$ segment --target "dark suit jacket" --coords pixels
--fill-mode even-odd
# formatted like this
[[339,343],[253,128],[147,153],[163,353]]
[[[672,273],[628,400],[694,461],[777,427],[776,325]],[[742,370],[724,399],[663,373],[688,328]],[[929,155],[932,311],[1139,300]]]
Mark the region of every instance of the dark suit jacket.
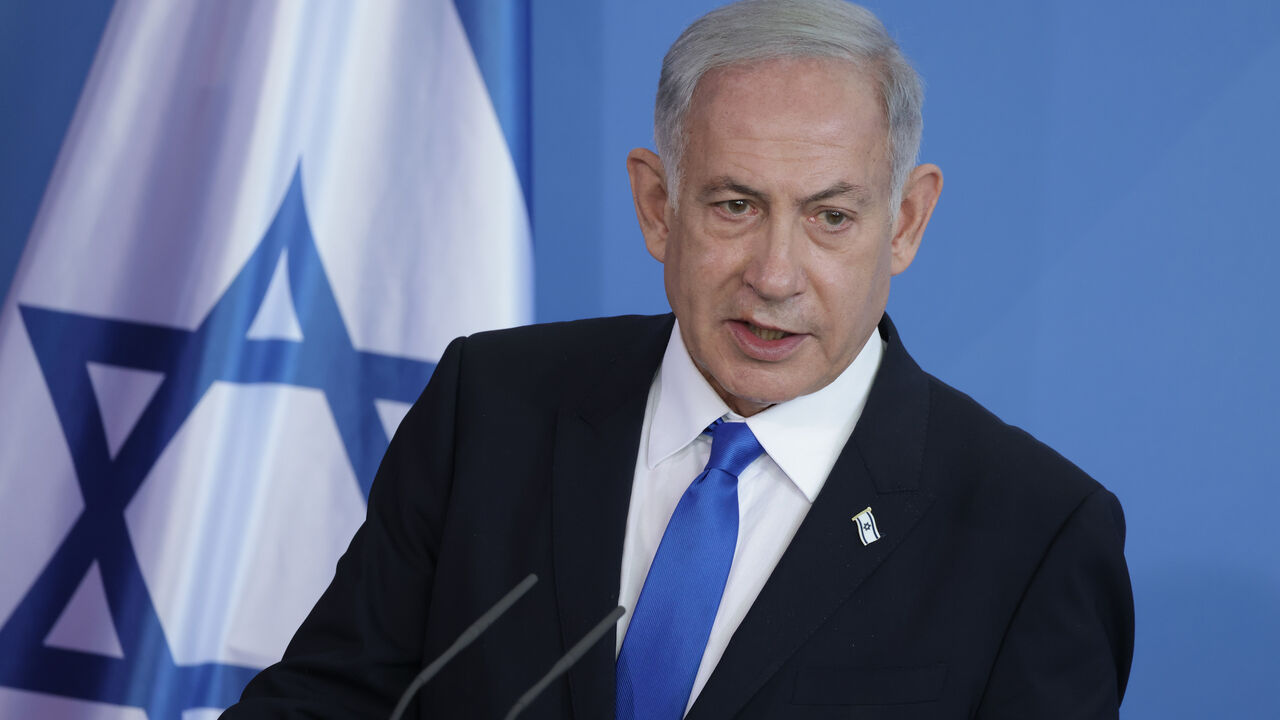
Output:
[[[886,316],[881,325],[888,346],[861,418],[818,497],[687,717],[693,720],[720,718],[1114,718],[1127,680],[1132,647],[1132,597],[1123,553],[1124,521],[1116,497],[1056,453],[917,368]],[[625,521],[646,396],[672,327],[672,316],[602,319],[480,334],[451,343],[422,396],[398,429],[372,488],[367,519],[338,565],[335,579],[293,639],[282,662],[259,674],[227,716],[385,717],[415,672],[441,653],[475,619],[531,571],[541,582],[471,647],[454,659],[420,694],[420,717],[498,717],[617,602]],[[563,679],[549,688],[522,717],[607,718],[613,714],[615,638],[611,632]],[[864,547],[851,517],[870,506],[883,538]]]

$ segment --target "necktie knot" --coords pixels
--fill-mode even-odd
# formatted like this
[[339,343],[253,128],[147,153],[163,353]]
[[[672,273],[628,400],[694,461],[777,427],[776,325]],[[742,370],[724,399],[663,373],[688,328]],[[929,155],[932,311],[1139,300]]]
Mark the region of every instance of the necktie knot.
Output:
[[745,422],[726,422],[718,420],[706,429],[712,435],[712,448],[706,469],[717,469],[736,477],[763,452],[763,448]]

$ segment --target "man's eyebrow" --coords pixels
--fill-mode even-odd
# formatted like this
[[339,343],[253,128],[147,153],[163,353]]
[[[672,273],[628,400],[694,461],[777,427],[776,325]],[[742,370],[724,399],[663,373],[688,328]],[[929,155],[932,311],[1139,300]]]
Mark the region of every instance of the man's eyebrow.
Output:
[[[849,197],[855,205],[863,205],[870,200],[871,195],[865,186],[841,181],[801,199],[797,202],[797,206],[801,207],[838,197]],[[724,192],[746,197],[769,201],[768,193],[744,184],[728,176],[712,178],[704,187],[700,195],[705,197]]]
[[700,194],[703,198],[719,193],[726,192],[767,201],[768,197],[766,193],[737,181],[727,175],[710,179],[704,186]]
[[861,205],[869,201],[871,193],[863,186],[841,181],[836,183],[829,187],[803,198],[798,204],[802,206],[838,197],[847,196],[852,200],[854,204]]

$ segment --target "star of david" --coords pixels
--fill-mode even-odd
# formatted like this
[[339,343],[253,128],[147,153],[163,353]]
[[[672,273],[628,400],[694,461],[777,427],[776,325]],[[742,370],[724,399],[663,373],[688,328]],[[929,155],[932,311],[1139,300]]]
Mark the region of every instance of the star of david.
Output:
[[[260,245],[203,321],[193,330],[88,316],[29,306],[19,307],[69,447],[84,504],[83,512],[0,632],[0,685],[112,704],[144,708],[151,720],[178,719],[187,708],[222,708],[234,702],[258,668],[219,663],[184,665],[176,663],[131,544],[123,512],[169,442],[213,382],[287,384],[323,390],[364,497],[389,441],[373,400],[414,401],[433,368],[430,363],[355,349],[342,320],[310,231],[298,169]],[[44,640],[93,562],[99,563],[111,615],[124,659],[44,645]],[[163,373],[163,380],[113,458],[87,368],[87,362]],[[256,339],[246,337],[282,254],[286,252],[289,284],[302,340]]]

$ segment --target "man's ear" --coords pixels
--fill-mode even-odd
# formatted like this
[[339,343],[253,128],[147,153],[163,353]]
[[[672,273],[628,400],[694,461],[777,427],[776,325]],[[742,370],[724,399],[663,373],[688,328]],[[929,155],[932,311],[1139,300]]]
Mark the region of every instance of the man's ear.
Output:
[[921,242],[926,227],[939,198],[943,183],[942,172],[938,166],[931,164],[922,164],[913,169],[904,185],[902,197],[893,231],[891,273],[896,275],[907,269],[913,260]]
[[658,155],[647,149],[637,147],[628,154],[627,165],[638,221],[648,250],[652,256],[660,262],[664,262],[666,245],[669,231],[668,218],[668,198],[664,165]]

